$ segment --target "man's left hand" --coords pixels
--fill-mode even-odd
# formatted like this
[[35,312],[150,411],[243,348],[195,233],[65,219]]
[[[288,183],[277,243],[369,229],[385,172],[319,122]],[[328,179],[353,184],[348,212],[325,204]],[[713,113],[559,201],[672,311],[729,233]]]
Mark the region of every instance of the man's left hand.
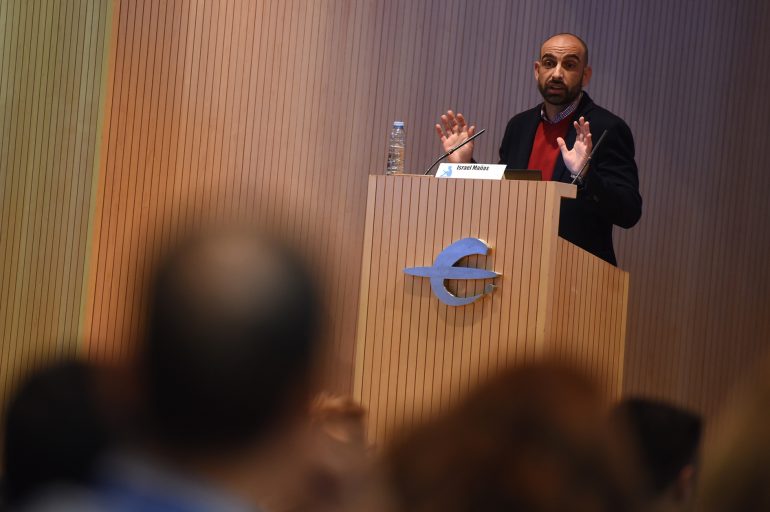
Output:
[[564,163],[572,175],[576,175],[580,172],[587,161],[592,148],[592,142],[589,124],[581,115],[578,121],[573,122],[576,130],[576,139],[572,149],[568,151],[565,141],[562,137],[557,138],[557,142],[561,151]]

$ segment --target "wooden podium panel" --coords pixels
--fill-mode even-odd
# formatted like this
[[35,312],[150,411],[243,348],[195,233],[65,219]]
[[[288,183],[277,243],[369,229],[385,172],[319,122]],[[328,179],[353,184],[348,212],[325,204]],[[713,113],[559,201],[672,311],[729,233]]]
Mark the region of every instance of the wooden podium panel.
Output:
[[[575,187],[560,183],[439,179],[417,176],[371,176],[369,182],[355,361],[354,396],[369,410],[369,440],[379,443],[389,440],[395,432],[427,419],[457,402],[475,385],[503,367],[537,359],[552,350],[560,357],[570,356],[572,334],[579,329],[588,354],[607,353],[605,359],[617,362],[620,353],[620,366],[608,364],[599,368],[619,383],[617,371],[622,368],[622,349],[609,351],[591,343],[609,344],[607,339],[586,342],[594,332],[622,334],[614,343],[623,344],[624,329],[597,329],[592,323],[625,317],[625,286],[616,286],[623,303],[593,300],[597,306],[618,305],[614,315],[580,316],[570,309],[576,293],[600,294],[606,282],[619,283],[615,275],[624,273],[608,265],[592,267],[597,258],[585,253],[586,271],[606,273],[599,281],[563,263],[572,245],[557,238],[560,198],[575,196]],[[487,256],[472,256],[459,261],[459,265],[492,270],[502,275],[493,281],[497,287],[493,293],[465,307],[450,307],[440,302],[431,291],[429,280],[404,274],[404,267],[430,266],[437,255],[450,244],[466,236],[482,239],[492,248]],[[485,281],[447,281],[448,288],[460,297],[482,292]],[[577,279],[586,279],[595,286],[573,291]],[[551,342],[555,333],[565,341]],[[558,291],[563,300],[555,301]]]
[[557,238],[557,266],[555,270],[554,310],[550,325],[551,329],[548,339],[548,353],[558,359],[564,359],[576,364],[585,371],[601,385],[604,395],[612,401],[621,397],[624,363],[629,275],[562,238]]

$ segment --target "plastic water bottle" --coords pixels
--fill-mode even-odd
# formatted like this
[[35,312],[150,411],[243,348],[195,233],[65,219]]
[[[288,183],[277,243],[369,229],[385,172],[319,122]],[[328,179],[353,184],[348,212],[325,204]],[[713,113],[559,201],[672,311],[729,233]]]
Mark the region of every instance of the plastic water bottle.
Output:
[[389,138],[389,146],[387,167],[386,174],[391,175],[398,173],[404,173],[405,132],[403,121],[395,121]]

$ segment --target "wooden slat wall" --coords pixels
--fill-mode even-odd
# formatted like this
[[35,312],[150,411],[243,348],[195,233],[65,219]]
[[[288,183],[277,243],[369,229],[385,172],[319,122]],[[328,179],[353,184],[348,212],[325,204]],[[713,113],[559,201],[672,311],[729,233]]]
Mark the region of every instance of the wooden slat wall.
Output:
[[[141,289],[153,261],[174,239],[204,223],[227,219],[247,220],[279,230],[305,244],[327,286],[331,337],[335,344],[334,378],[343,388],[350,383],[367,168],[360,150],[367,146],[348,128],[368,103],[352,104],[350,80],[342,77],[356,71],[364,50],[350,44],[361,28],[350,5],[334,2],[256,2],[243,0],[216,2],[179,0],[163,2],[119,2],[116,17],[117,28],[106,161],[100,189],[86,335],[88,353],[97,359],[121,357],[130,347],[141,324]],[[344,30],[336,26],[340,19],[348,21]]]
[[[628,21],[638,16],[636,23],[626,23],[628,33],[616,39],[618,51],[608,53],[601,65],[610,64],[596,94],[627,118],[635,132],[645,205],[641,225],[616,237],[620,262],[630,273],[629,341],[626,354],[625,393],[658,396],[687,405],[712,417],[728,399],[730,387],[770,348],[770,270],[767,263],[770,248],[770,176],[764,150],[770,100],[759,91],[759,83],[770,79],[769,70],[753,68],[752,62],[770,60],[770,42],[764,33],[770,22],[770,2],[752,1],[735,4],[713,0],[705,2],[649,3],[649,7],[629,6]],[[634,66],[623,63],[623,53],[637,52],[641,60]],[[697,60],[710,62],[706,71]],[[693,88],[693,79],[702,83]]]
[[96,174],[99,142],[100,105],[104,97],[103,76],[105,67],[106,35],[110,25],[110,3],[102,0],[5,0],[0,3],[0,411],[19,381],[33,368],[74,352],[77,346],[92,199],[93,178]]
[[428,164],[438,150],[431,127],[440,112],[453,106],[490,131],[477,145],[477,158],[492,161],[508,117],[539,101],[532,79],[532,62],[545,35],[567,29],[583,35],[590,45],[594,76],[589,91],[597,101],[625,118],[634,132],[645,207],[641,225],[616,235],[621,267],[631,272],[625,383],[628,390],[672,399],[710,414],[724,401],[724,390],[767,345],[770,334],[770,270],[764,261],[770,249],[770,178],[763,149],[770,104],[762,87],[770,72],[755,63],[769,60],[770,3],[764,1],[688,0],[683,2],[594,0],[578,3],[555,0],[412,1],[294,0],[278,1],[127,0],[116,3],[113,71],[94,246],[88,350],[97,357],[117,357],[128,345],[138,322],[134,291],[146,280],[147,265],[178,234],[208,218],[229,214],[277,225],[305,240],[330,290],[328,297],[338,387],[350,389],[367,175],[384,167],[388,126],[395,118],[407,121],[407,168],[418,169]]
[[[363,261],[360,316],[357,336],[354,395],[368,410],[369,440],[382,444],[397,433],[453,405],[480,382],[503,367],[532,361],[544,353],[545,332],[537,333],[537,325],[545,324],[552,293],[556,255],[551,259],[549,251],[557,251],[556,225],[547,221],[558,218],[559,186],[532,182],[494,182],[483,180],[439,180],[428,177],[370,177]],[[404,267],[429,266],[446,246],[464,237],[482,238],[493,249],[488,256],[472,256],[459,264],[493,270],[502,275],[494,281],[498,288],[489,296],[464,307],[449,307],[438,301],[431,291],[429,280],[405,275],[402,271]],[[481,294],[485,281],[448,281],[458,296]]]
[[603,395],[610,399],[620,399],[622,390],[627,314],[628,284],[629,278],[628,274],[610,265],[563,239],[557,238],[555,275],[554,308],[547,351],[550,356],[567,361],[585,370],[601,387]]

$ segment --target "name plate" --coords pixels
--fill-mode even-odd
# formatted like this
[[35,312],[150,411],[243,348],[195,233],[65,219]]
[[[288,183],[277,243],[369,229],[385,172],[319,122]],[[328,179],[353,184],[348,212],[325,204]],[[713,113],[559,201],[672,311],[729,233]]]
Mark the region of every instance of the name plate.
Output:
[[441,163],[435,175],[436,178],[482,179],[501,180],[507,165],[470,163],[466,164],[446,163]]

